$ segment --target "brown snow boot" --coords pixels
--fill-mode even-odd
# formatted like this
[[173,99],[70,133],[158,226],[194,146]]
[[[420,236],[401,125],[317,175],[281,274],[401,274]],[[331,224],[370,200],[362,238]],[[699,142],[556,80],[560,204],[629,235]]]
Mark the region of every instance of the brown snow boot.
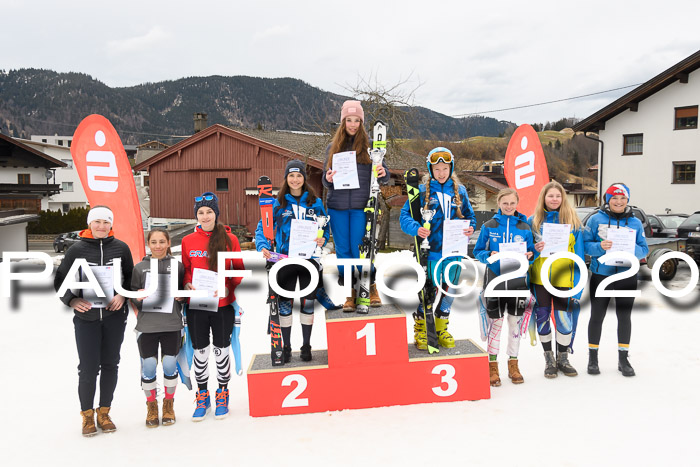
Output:
[[88,409],[80,412],[82,416],[82,435],[85,437],[89,437],[93,436],[97,434],[97,429],[95,425],[95,418],[94,413],[96,412],[92,409]]
[[116,427],[112,421],[109,415],[110,407],[98,407],[97,411],[97,425],[104,433],[108,433],[116,431]]
[[376,284],[371,284],[370,289],[370,307],[380,307],[382,304],[377,288]]
[[351,296],[347,298],[343,306],[343,312],[354,312],[355,310],[356,298],[356,292],[353,288]]
[[501,385],[501,382],[499,374],[498,363],[497,361],[489,361],[490,386],[497,387]]
[[163,426],[175,424],[176,418],[174,412],[174,398],[166,398],[163,400],[162,415],[162,422]]
[[524,379],[519,370],[518,365],[518,359],[508,359],[508,375],[514,384],[520,384],[524,382]]
[[156,400],[151,401],[147,401],[147,415],[145,425],[149,428],[153,428],[158,427],[160,423],[159,421],[158,404]]

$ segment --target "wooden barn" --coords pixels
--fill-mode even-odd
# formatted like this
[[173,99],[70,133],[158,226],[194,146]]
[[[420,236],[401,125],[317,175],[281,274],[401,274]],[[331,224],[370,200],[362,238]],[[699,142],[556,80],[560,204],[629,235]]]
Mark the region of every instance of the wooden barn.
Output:
[[[248,232],[253,232],[260,218],[257,191],[257,180],[262,175],[269,175],[276,190],[280,187],[285,166],[289,159],[300,159],[307,163],[307,179],[320,196],[322,192],[321,176],[326,139],[310,135],[302,135],[286,132],[257,132],[253,130],[235,130],[221,125],[215,124],[160,152],[156,155],[134,166],[134,171],[148,170],[150,180],[150,212],[152,218],[177,219],[193,219],[194,197],[208,191],[216,193],[220,201],[220,220],[225,224],[245,227]],[[278,140],[275,145],[269,140]]]

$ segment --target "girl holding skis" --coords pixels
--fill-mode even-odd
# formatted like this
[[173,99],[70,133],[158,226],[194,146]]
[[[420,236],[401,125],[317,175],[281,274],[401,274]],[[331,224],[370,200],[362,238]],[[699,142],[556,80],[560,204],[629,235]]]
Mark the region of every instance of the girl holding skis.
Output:
[[[227,277],[225,281],[226,287],[224,297],[218,297],[218,307],[212,310],[200,309],[189,306],[187,312],[187,323],[194,351],[194,372],[198,387],[195,410],[192,417],[193,421],[202,421],[210,410],[211,405],[208,384],[209,375],[208,368],[210,337],[211,332],[216,362],[219,387],[216,391],[215,399],[216,403],[215,418],[219,419],[228,416],[229,391],[227,387],[231,373],[229,360],[231,340],[235,317],[233,304],[235,300],[234,290],[242,280],[238,277]],[[218,263],[218,253],[240,251],[238,239],[231,232],[229,227],[219,223],[219,207],[218,198],[214,193],[206,192],[195,198],[194,213],[199,225],[194,232],[183,238],[181,248],[185,274],[184,278],[185,289],[194,290],[192,282],[197,269],[217,271]],[[229,259],[225,261],[225,269],[245,269],[241,259]]]
[[[430,245],[428,260],[428,279],[434,285],[450,292],[447,283],[447,271],[451,283],[458,284],[461,267],[448,267],[451,263],[462,261],[462,256],[451,256],[443,258],[443,227],[446,221],[457,219],[469,220],[469,227],[463,231],[465,236],[473,235],[476,219],[467,194],[466,188],[460,184],[454,172],[455,163],[453,154],[448,148],[438,147],[430,151],[426,159],[428,174],[419,188],[421,205],[426,209],[436,211],[430,222],[430,229],[426,229],[411,216],[410,201],[407,200],[402,209],[400,217],[401,228],[408,235],[428,238]],[[435,311],[435,325],[440,346],[451,348],[455,346],[453,335],[448,332],[449,316],[454,298],[441,293],[440,302]],[[418,349],[427,349],[426,321],[423,307],[420,302],[414,317],[414,340]]]
[[[545,378],[555,378],[560,370],[565,376],[576,376],[577,372],[568,361],[568,355],[573,336],[578,310],[578,302],[581,292],[570,298],[557,297],[549,293],[543,285],[541,268],[547,257],[540,256],[533,263],[530,269],[530,279],[531,289],[536,300],[534,311],[538,333],[543,347],[546,365],[544,372]],[[584,260],[583,227],[575,211],[569,202],[564,189],[558,182],[552,181],[542,188],[537,203],[534,214],[529,220],[535,239],[539,240],[545,224],[566,224],[570,226],[567,251],[575,254]],[[550,282],[556,289],[565,291],[573,288],[580,280],[580,272],[574,262],[568,259],[559,259],[552,264],[547,276]],[[556,361],[552,347],[552,333],[550,327],[550,315],[553,309],[556,328],[556,336],[557,352]],[[539,253],[545,248],[545,241],[539,241],[534,246]]]
[[[290,160],[286,165],[283,184],[273,205],[273,224],[276,231],[275,244],[277,252],[285,255],[289,254],[291,232],[293,220],[314,220],[315,216],[325,216],[325,211],[321,200],[306,180],[305,164],[299,160]],[[301,301],[301,321],[303,340],[300,357],[304,362],[312,359],[310,340],[314,318],[314,308],[317,291],[321,288],[322,281],[319,275],[319,281],[312,292]],[[288,265],[281,269],[278,275],[278,284],[286,290],[294,290],[298,280],[300,291],[310,285],[311,277],[306,268],[298,265]],[[280,323],[283,341],[283,359],[286,364],[291,358],[292,300],[279,297]],[[264,234],[261,219],[256,230],[256,249],[262,253],[266,260],[271,258],[271,246]],[[318,247],[324,246],[329,237],[328,225],[326,223],[323,236],[316,239]],[[308,259],[314,268],[319,269],[319,263],[312,259]]]
[[[520,199],[516,190],[509,188],[500,191],[497,196],[498,212],[482,226],[478,240],[474,248],[474,256],[487,266],[485,270],[484,287],[497,276],[514,268],[508,267],[501,268],[502,260],[488,264],[488,258],[501,250],[500,244],[525,242],[526,259],[532,262],[535,250],[532,232],[525,216],[516,210]],[[491,386],[500,386],[501,382],[499,374],[497,358],[499,352],[501,331],[503,324],[503,318],[506,313],[509,328],[507,352],[509,357],[508,364],[508,376],[514,384],[524,383],[524,379],[519,369],[517,360],[520,342],[520,327],[519,322],[525,311],[527,300],[520,297],[485,298],[487,316],[491,320],[487,336],[489,358],[490,380]],[[506,290],[528,290],[527,276],[510,280],[505,283]],[[504,290],[503,282],[495,290]]]
[[[585,253],[591,256],[590,269],[592,273],[590,285],[591,305],[591,316],[588,329],[589,353],[588,374],[600,374],[598,363],[598,352],[603,323],[610,298],[597,296],[598,286],[606,277],[629,270],[630,264],[602,264],[598,258],[609,252],[613,245],[612,241],[607,239],[611,229],[626,229],[634,233],[635,239],[634,256],[638,259],[645,258],[649,251],[641,221],[635,217],[629,205],[630,189],[622,183],[615,183],[605,191],[605,205],[588,220],[584,234]],[[628,359],[629,346],[631,335],[631,313],[634,302],[634,297],[615,297],[616,311],[618,322],[618,369],[626,377],[634,376],[635,372]],[[608,289],[619,290],[637,290],[637,274],[617,281],[609,285]]]
[[[364,235],[366,222],[364,210],[370,195],[370,186],[372,174],[372,165],[369,155],[370,140],[364,126],[364,111],[359,101],[349,100],[343,103],[341,111],[341,121],[327,150],[325,166],[326,172],[322,179],[323,184],[327,189],[327,205],[337,258],[359,258],[359,246]],[[359,188],[351,189],[335,189],[333,182],[336,172],[333,168],[333,158],[335,154],[347,151],[355,151]],[[370,291],[370,306],[377,307],[382,304],[376,288],[373,268]],[[355,288],[356,279],[353,273],[352,284],[352,293],[343,306],[343,311],[354,311],[356,296]],[[389,182],[390,176],[387,165],[383,162],[377,169],[378,182],[383,184]],[[339,284],[344,286],[344,267],[339,265]]]
[[[156,395],[156,372],[158,361],[158,350],[160,346],[163,369],[165,394],[162,405],[162,425],[170,425],[175,423],[174,398],[178,378],[177,357],[182,341],[183,320],[182,315],[182,303],[185,299],[166,296],[156,303],[144,303],[144,298],[134,299],[134,304],[138,310],[136,327],[138,347],[141,359],[141,385],[147,400],[147,409],[146,426],[150,428],[159,426],[159,416]],[[178,289],[182,289],[184,274],[184,265],[177,260],[177,271],[171,271],[171,243],[169,233],[164,230],[151,230],[147,236],[147,244],[152,254],[146,257],[134,267],[132,278],[132,289],[141,291],[146,289],[147,277],[149,282],[156,280],[156,271],[151,271],[151,259],[157,259],[158,286],[169,290],[170,274],[177,274]]]
[[[97,432],[95,425],[95,411],[97,415],[97,426],[104,432],[112,432],[117,429],[109,415],[112,400],[117,381],[121,346],[127,321],[128,307],[125,297],[104,290],[105,293],[114,297],[107,303],[97,306],[98,298],[87,299],[87,290],[80,289],[76,291],[67,290],[61,298],[63,303],[75,310],[73,320],[79,360],[78,370],[79,374],[78,390],[81,407],[83,436],[94,436]],[[101,272],[103,277],[108,275],[115,258],[121,258],[122,286],[126,291],[130,289],[133,261],[129,247],[123,242],[115,238],[112,228],[114,221],[114,215],[110,208],[105,206],[94,206],[88,213],[87,222],[88,228],[79,233],[81,240],[67,251],[56,273],[54,283],[55,290],[59,290],[75,260],[80,258],[86,260],[94,273]],[[100,396],[99,407],[94,411],[94,399],[98,374],[100,378]],[[85,273],[80,271],[80,281],[85,282]]]

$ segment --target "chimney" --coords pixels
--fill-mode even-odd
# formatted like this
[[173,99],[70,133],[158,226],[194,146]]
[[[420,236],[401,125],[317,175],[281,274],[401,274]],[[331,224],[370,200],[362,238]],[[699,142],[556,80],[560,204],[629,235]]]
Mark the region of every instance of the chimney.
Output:
[[196,133],[203,130],[207,127],[207,114],[205,113],[197,112],[199,113],[194,113],[194,132]]

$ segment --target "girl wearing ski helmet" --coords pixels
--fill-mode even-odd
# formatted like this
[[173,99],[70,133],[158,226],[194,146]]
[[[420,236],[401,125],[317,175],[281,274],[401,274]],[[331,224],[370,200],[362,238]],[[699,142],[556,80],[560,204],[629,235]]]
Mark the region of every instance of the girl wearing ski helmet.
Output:
[[[455,164],[454,157],[449,148],[437,147],[428,154],[426,163],[428,172],[423,184],[419,185],[421,207],[436,211],[430,222],[431,228],[427,229],[413,219],[410,209],[410,201],[406,201],[401,211],[400,220],[402,230],[409,235],[429,239],[430,249],[428,260],[428,279],[437,287],[441,287],[449,293],[454,293],[448,288],[446,273],[449,273],[450,283],[458,284],[461,268],[456,266],[448,268],[451,263],[462,261],[462,256],[454,256],[443,258],[442,250],[443,236],[443,226],[446,220],[463,219],[470,221],[469,227],[463,233],[468,236],[473,234],[476,219],[465,188],[459,181],[454,171]],[[454,297],[441,293],[440,302],[435,311],[435,325],[440,345],[447,348],[455,347],[453,336],[448,332],[449,316]],[[418,309],[414,316],[414,333],[415,345],[420,349],[427,349],[426,321],[422,304],[419,304]]]
[[[541,269],[547,257],[539,256],[533,263],[530,269],[530,279],[531,289],[536,300],[533,319],[536,319],[537,329],[544,352],[546,366],[544,372],[545,378],[555,378],[560,370],[565,376],[576,376],[577,372],[567,360],[578,316],[578,302],[581,292],[569,298],[558,297],[551,294],[544,288]],[[564,189],[558,182],[552,181],[544,186],[540,193],[534,213],[528,220],[531,226],[535,239],[539,240],[545,224],[568,224],[570,228],[567,251],[575,254],[584,260],[583,227],[575,211],[569,202]],[[547,278],[556,289],[565,291],[573,288],[580,279],[580,272],[574,261],[567,259],[559,259],[552,264],[547,274]],[[550,316],[553,310],[556,332],[556,360],[552,346],[552,334],[550,326]],[[535,245],[536,251],[541,252],[545,246],[545,241],[538,241]]]
[[[193,421],[202,421],[211,408],[210,395],[207,387],[209,378],[208,365],[210,349],[210,332],[214,349],[219,387],[216,391],[215,399],[216,403],[215,418],[219,419],[228,416],[229,391],[227,386],[230,379],[230,347],[235,318],[233,303],[235,299],[234,291],[241,281],[241,277],[227,277],[225,281],[226,289],[223,297],[218,297],[218,309],[208,310],[187,307],[187,323],[194,350],[194,372],[198,387],[196,399],[196,408],[192,417]],[[183,238],[181,247],[182,259],[185,269],[185,289],[194,290],[192,283],[193,274],[196,269],[218,271],[218,253],[225,252],[240,251],[239,241],[231,232],[230,228],[219,223],[219,207],[218,198],[214,193],[206,192],[194,198],[194,213],[199,225],[194,232]],[[225,269],[245,269],[241,259],[229,259],[225,261]]]
[[[635,232],[635,247],[634,256],[638,259],[645,258],[649,251],[641,221],[635,217],[629,205],[630,189],[622,183],[615,183],[605,191],[605,203],[600,211],[591,216],[587,222],[584,237],[585,253],[591,256],[590,269],[592,273],[590,285],[591,305],[591,316],[588,329],[589,353],[588,374],[600,374],[598,363],[598,352],[603,323],[610,298],[597,296],[598,286],[606,277],[629,270],[630,264],[603,264],[598,260],[612,248],[613,242],[607,238],[610,229],[627,229]],[[634,297],[616,297],[615,300],[618,323],[617,331],[618,339],[618,369],[625,377],[634,376],[635,372],[628,359],[629,346],[631,335],[631,313],[634,302]],[[608,289],[619,290],[637,290],[637,274],[617,281],[609,285]]]
[[[114,432],[116,428],[109,414],[114,392],[117,382],[121,346],[127,321],[128,307],[125,297],[104,289],[105,294],[114,297],[107,303],[97,305],[99,298],[93,296],[88,300],[88,290],[79,289],[75,291],[67,290],[61,298],[62,302],[74,310],[73,320],[79,360],[78,370],[79,374],[78,391],[81,407],[83,437],[96,435],[95,412],[97,416],[97,426],[104,432]],[[133,261],[129,247],[123,242],[115,238],[113,231],[114,215],[110,208],[105,206],[96,206],[90,209],[87,219],[88,228],[79,233],[81,240],[67,251],[55,275],[54,286],[58,292],[77,258],[86,260],[93,272],[102,273],[108,277],[115,259],[121,259],[121,278],[117,278],[125,290],[130,290]],[[98,373],[100,381],[100,392],[99,407],[94,411],[94,397],[96,392]],[[80,270],[80,282],[86,282],[85,272]]]
[[[327,171],[321,179],[327,190],[327,205],[337,258],[359,258],[359,247],[365,232],[366,219],[364,210],[370,195],[370,186],[372,174],[372,164],[368,152],[370,144],[369,138],[364,126],[364,111],[359,101],[349,100],[343,103],[341,111],[341,121],[327,150],[325,166]],[[359,187],[355,189],[335,189],[333,183],[336,172],[333,168],[333,158],[336,153],[355,150]],[[370,306],[377,307],[382,304],[375,284],[373,267],[371,279],[370,296]],[[352,280],[352,293],[343,306],[343,311],[354,311],[356,298],[355,285],[356,279],[353,273]],[[377,168],[378,183],[384,184],[389,181],[390,175],[384,160],[381,166]],[[339,265],[339,284],[344,285],[344,267]]]
[[[478,240],[474,248],[474,256],[487,266],[485,270],[484,287],[493,279],[506,271],[501,269],[501,260],[488,264],[488,258],[501,250],[499,244],[519,242],[526,242],[526,258],[532,263],[535,250],[532,231],[526,217],[516,210],[520,199],[516,190],[509,188],[500,191],[497,196],[498,212],[482,226]],[[519,322],[525,311],[527,300],[520,297],[492,298],[485,298],[486,312],[490,321],[487,337],[491,386],[501,386],[497,358],[500,346],[500,335],[506,313],[509,329],[507,351],[509,357],[508,364],[508,376],[514,384],[524,383],[524,379],[519,369],[517,360],[520,342]],[[527,276],[511,280],[496,286],[496,290],[520,290],[528,291]],[[507,270],[515,269],[509,265]]]
[[[278,195],[273,205],[273,223],[276,231],[275,244],[278,253],[289,255],[290,237],[293,219],[306,220],[314,220],[316,216],[326,216],[321,199],[317,197],[313,189],[306,181],[305,163],[298,160],[291,160],[286,165],[284,179]],[[314,316],[316,293],[322,286],[321,275],[312,292],[301,300],[301,314],[300,318],[303,338],[300,357],[304,362],[312,359],[310,341]],[[277,276],[279,285],[286,290],[294,290],[298,280],[301,291],[311,283],[311,277],[307,269],[298,265],[289,265],[282,268]],[[283,341],[283,357],[285,364],[291,360],[292,299],[279,298],[280,322]],[[256,230],[256,248],[263,253],[264,258],[269,259],[271,246],[264,234],[261,219]],[[320,248],[328,241],[329,235],[328,225],[325,225],[323,237],[317,238],[317,244]],[[319,263],[314,259],[307,259],[313,268],[319,269]]]
[[[156,394],[156,374],[159,346],[163,368],[165,392],[162,405],[162,425],[170,425],[175,423],[174,398],[178,378],[177,357],[182,341],[183,320],[182,315],[182,302],[185,298],[175,298],[171,296],[163,298],[159,303],[144,303],[144,298],[133,299],[134,304],[138,310],[136,327],[138,348],[141,359],[141,385],[147,400],[147,409],[146,426],[150,428],[156,427],[160,424]],[[173,257],[170,249],[171,243],[168,231],[156,229],[149,232],[147,236],[147,244],[152,254],[146,257],[134,267],[132,278],[132,289],[141,291],[146,289],[147,277],[149,282],[155,280],[158,273],[158,287],[168,287],[171,274],[177,274],[178,289],[182,289],[184,274],[184,265],[176,260],[177,270],[171,270]],[[151,259],[158,260],[157,271],[151,271]]]

